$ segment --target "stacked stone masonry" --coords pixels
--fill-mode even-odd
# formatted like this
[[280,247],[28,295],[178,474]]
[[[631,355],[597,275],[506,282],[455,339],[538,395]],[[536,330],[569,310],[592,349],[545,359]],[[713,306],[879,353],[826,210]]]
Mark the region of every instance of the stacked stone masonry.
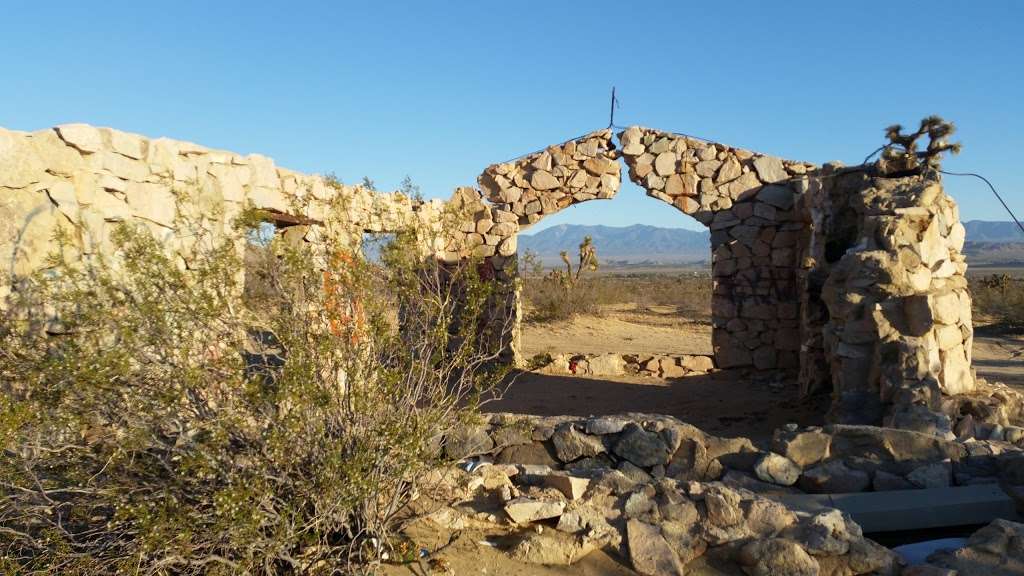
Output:
[[1014,474],[1024,474],[1024,428],[1017,426],[989,426],[989,438],[946,438],[904,429],[842,424],[801,428],[793,424],[774,431],[770,440],[757,442],[744,437],[716,437],[676,418],[654,414],[626,413],[588,417],[560,416],[540,417],[512,414],[491,414],[482,424],[462,427],[445,440],[444,451],[453,459],[475,458],[496,464],[530,466],[580,476],[599,470],[616,470],[634,480],[669,479],[680,481],[719,482],[765,495],[824,493],[880,492],[997,483],[1002,480],[1024,485],[1024,476],[1009,478],[1006,466],[1016,466]]
[[[824,461],[835,461],[828,451],[834,435],[816,429],[803,432],[824,439],[817,442],[802,440],[795,431],[779,439],[783,449],[803,462],[798,464],[779,453],[759,450],[748,438],[719,438],[672,418],[654,415],[626,414],[588,418],[556,417],[540,418],[498,413],[479,425],[463,427],[445,438],[443,449],[449,457],[465,461],[462,470],[443,471],[448,506],[431,511],[419,520],[441,530],[477,527],[487,532],[506,532],[501,550],[522,563],[571,565],[596,549],[605,549],[627,560],[639,574],[697,574],[705,561],[743,569],[746,574],[898,574],[902,562],[894,553],[864,537],[861,528],[840,510],[830,509],[813,514],[797,513],[773,498],[798,491],[794,486],[804,467],[812,471]],[[933,449],[929,455],[946,455],[940,440],[922,441]],[[859,443],[865,446],[884,445],[883,437]]]
[[520,226],[524,228],[574,204],[595,199],[611,199],[620,187],[620,168],[610,130],[602,130],[522,158],[512,162],[492,165],[477,179],[488,201],[492,203],[497,211],[514,215]]
[[[829,168],[814,182],[807,211],[813,222],[803,286],[805,326],[803,385],[810,389],[831,382],[834,389],[834,418],[855,423],[878,423],[942,434],[948,433],[956,416],[947,398],[969,395],[976,389],[971,363],[973,329],[964,255],[965,228],[959,221],[958,208],[935,177],[880,178],[861,168]],[[815,374],[813,368],[827,366],[827,372]]]
[[662,355],[606,353],[604,354],[558,354],[550,358],[540,370],[545,373],[564,375],[579,375],[613,377],[629,374],[667,379],[679,378],[687,376],[707,374],[715,370],[713,357],[705,355]]
[[743,150],[650,129],[632,127],[619,134],[631,180],[645,189],[649,196],[662,200],[710,228],[713,286],[712,314],[714,355],[720,368],[752,367],[758,370],[795,369],[799,362],[799,298],[797,274],[801,242],[807,227],[798,208],[798,200],[808,188],[809,175],[816,167],[804,162],[792,162]]
[[[42,267],[54,247],[53,237],[58,228],[70,231],[85,256],[111,250],[110,233],[116,223],[131,222],[145,226],[188,266],[194,225],[216,230],[228,225],[247,205],[263,211],[295,240],[315,241],[316,234],[331,230],[358,244],[364,232],[387,232],[414,225],[437,227],[443,208],[442,201],[417,202],[399,193],[383,194],[276,167],[270,159],[257,154],[245,156],[163,138],[153,139],[105,128],[74,124],[31,133],[0,130],[0,253],[4,254],[0,290],[8,290],[23,278]],[[333,203],[343,200],[341,222],[326,222]]]
[[[391,232],[412,226],[432,231],[423,253],[453,263],[473,256],[484,260],[505,288],[491,305],[515,317],[499,342],[509,360],[518,360],[520,303],[516,275],[517,234],[541,219],[577,203],[614,197],[621,183],[621,156],[633,182],[711,230],[713,363],[702,358],[694,369],[683,356],[652,359],[619,357],[621,362],[664,378],[720,368],[798,377],[804,393],[832,387],[835,421],[894,425],[942,435],[956,434],[984,416],[994,397],[990,390],[978,390],[970,368],[972,333],[962,245],[965,237],[955,204],[943,191],[937,176],[880,177],[873,166],[840,168],[787,160],[649,128],[631,127],[617,135],[605,129],[484,170],[476,187],[457,188],[447,202],[415,200],[398,193],[380,193],[277,167],[270,159],[256,154],[246,156],[164,138],[151,139],[106,128],[72,124],[31,133],[0,130],[0,298],[44,264],[58,229],[71,232],[85,256],[110,250],[109,232],[117,222],[135,222],[148,228],[188,267],[195,220],[214,228],[227,226],[247,205],[263,210],[288,238],[313,244],[322,233],[346,238],[357,246],[365,232]],[[586,358],[591,368],[608,360]]]

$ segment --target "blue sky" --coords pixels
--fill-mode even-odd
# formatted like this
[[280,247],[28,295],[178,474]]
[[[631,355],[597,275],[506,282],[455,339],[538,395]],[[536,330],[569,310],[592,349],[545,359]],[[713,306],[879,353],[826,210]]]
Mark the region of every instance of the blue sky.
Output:
[[[1019,168],[1024,144],[1024,1],[708,2],[279,2],[178,2],[4,2],[0,38],[0,127],[30,131],[66,122],[86,122],[154,136],[167,136],[240,152],[261,152],[286,167],[309,172],[334,172],[349,183],[368,175],[382,188],[393,188],[408,173],[428,196],[447,197],[455,186],[470,184],[485,166],[607,125],[609,87],[617,85],[621,102],[616,124],[634,123],[689,133],[780,156],[817,162],[836,159],[855,164],[881,143],[883,127],[894,122],[910,125],[935,112],[957,123],[964,153],[946,162],[948,170],[979,172],[991,178],[1017,212],[1024,213],[1024,176]],[[544,220],[545,225],[565,222],[699,227],[693,220],[627,185],[616,200],[590,202]],[[1008,219],[980,181],[947,177],[947,188],[961,204],[963,219]]]

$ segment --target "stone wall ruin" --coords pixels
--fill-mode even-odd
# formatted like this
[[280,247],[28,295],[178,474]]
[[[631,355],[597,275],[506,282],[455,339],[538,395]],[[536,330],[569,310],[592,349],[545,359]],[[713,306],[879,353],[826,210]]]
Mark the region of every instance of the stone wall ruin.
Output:
[[[962,249],[964,234],[954,201],[943,193],[938,176],[883,177],[871,166],[840,168],[787,160],[655,129],[631,127],[616,135],[608,128],[484,170],[475,187],[458,187],[448,201],[421,201],[396,193],[380,193],[281,168],[257,153],[246,156],[164,138],[152,139],[111,129],[72,124],[30,133],[0,130],[0,299],[28,275],[43,266],[56,229],[73,231],[83,255],[108,250],[111,225],[128,220],[147,226],[187,266],[190,251],[188,217],[200,214],[216,226],[226,226],[247,204],[260,209],[295,241],[315,242],[319,233],[339,234],[357,245],[364,232],[392,232],[412,225],[440,232],[437,242],[423,247],[425,253],[451,263],[474,255],[489,264],[495,280],[510,288],[494,306],[510,309],[516,320],[500,340],[509,360],[517,361],[519,299],[516,283],[517,234],[545,217],[585,201],[613,198],[620,187],[623,158],[631,180],[647,192],[709,228],[714,289],[712,307],[714,367],[798,379],[804,394],[831,387],[836,421],[897,425],[946,434],[964,417],[955,398],[968,397],[976,390],[969,362],[972,337]],[[328,208],[342,201],[342,217],[327,219]],[[670,372],[672,376],[688,373],[681,361],[674,361]]]
[[816,167],[805,162],[794,162],[656,130],[632,127],[619,134],[631,180],[645,189],[648,195],[670,204],[710,228],[713,286],[712,312],[714,357],[720,368],[751,367],[758,370],[795,369],[799,363],[799,296],[797,274],[801,242],[807,228],[797,203]]

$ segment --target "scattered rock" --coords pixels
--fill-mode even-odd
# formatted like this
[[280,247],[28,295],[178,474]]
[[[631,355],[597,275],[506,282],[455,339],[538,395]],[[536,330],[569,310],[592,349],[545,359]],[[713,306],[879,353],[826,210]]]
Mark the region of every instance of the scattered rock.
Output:
[[800,541],[809,553],[816,555],[841,555],[848,552],[851,540],[862,537],[862,533],[859,526],[854,523],[840,510],[833,509],[816,514],[808,521],[803,523]]
[[539,500],[527,497],[519,497],[507,503],[504,508],[506,513],[512,521],[518,524],[524,524],[540,520],[557,517],[561,515],[565,507],[565,503],[561,501]]
[[875,491],[888,491],[914,489],[918,487],[904,477],[881,470],[875,472],[872,485]]
[[621,432],[629,422],[627,419],[613,416],[606,416],[587,420],[585,429],[588,434],[599,435],[613,434]]
[[774,536],[790,526],[796,523],[797,519],[796,515],[780,503],[766,499],[754,499],[745,504],[745,520],[747,527],[754,536],[761,538]]
[[649,482],[653,477],[643,469],[636,466],[627,460],[624,460],[619,465],[617,470],[635,482],[642,483]]
[[784,486],[790,486],[796,483],[802,471],[801,467],[788,458],[774,453],[769,452],[760,458],[754,468],[754,472],[760,480]]
[[668,463],[670,454],[668,447],[663,438],[657,432],[649,432],[635,424],[631,424],[626,427],[618,441],[614,444],[613,451],[616,455],[640,467],[647,467]]
[[645,488],[634,492],[627,497],[623,505],[623,513],[628,518],[649,518],[652,513],[656,512],[658,508],[653,498],[653,490],[648,490],[649,486]]
[[1002,519],[998,519],[971,535],[964,547],[954,551],[939,551],[928,558],[928,564],[941,568],[955,570],[962,575],[1007,576],[1024,574],[1024,524],[1017,523]]
[[451,459],[461,459],[490,452],[494,447],[494,442],[483,426],[462,426],[452,431],[445,439],[445,454]]
[[868,473],[863,471],[849,468],[841,461],[836,460],[820,465],[803,472],[798,481],[800,488],[806,492],[813,493],[846,493],[865,491],[871,486],[871,479]]
[[506,464],[515,464],[544,465],[553,468],[559,467],[560,463],[556,456],[548,446],[542,442],[532,442],[529,444],[509,446],[500,451],[495,459],[495,463]]
[[645,576],[682,576],[686,573],[684,567],[676,553],[661,534],[661,530],[656,526],[631,518],[627,523],[627,537],[630,559],[634,569],[639,573]]
[[791,540],[774,538],[752,541],[741,548],[738,559],[744,571],[751,576],[819,576],[819,563],[812,557],[798,544]]
[[704,503],[706,507],[708,521],[719,527],[728,527],[740,523],[744,517],[743,512],[739,505],[741,500],[740,496],[736,491],[720,485],[710,485],[704,493]]
[[952,477],[952,467],[950,461],[942,461],[920,466],[907,474],[906,479],[918,488],[934,488],[947,487],[951,485]]
[[544,484],[560,491],[570,500],[576,500],[582,497],[590,483],[590,479],[577,477],[564,474],[553,474],[545,477]]
[[491,437],[494,443],[495,449],[505,448],[505,447],[530,444],[532,441],[532,427],[513,424],[514,425],[502,426],[497,428],[491,432]]
[[558,459],[564,462],[570,462],[586,456],[595,456],[605,452],[605,445],[600,437],[592,436],[578,430],[575,425],[568,423],[556,428],[552,440]]
[[664,521],[660,526],[662,535],[684,566],[704,554],[707,548],[707,543],[699,534],[698,525],[675,521]]
[[794,431],[777,433],[773,441],[772,450],[786,457],[802,468],[817,464],[828,457],[831,441],[831,436],[819,430],[800,432]]

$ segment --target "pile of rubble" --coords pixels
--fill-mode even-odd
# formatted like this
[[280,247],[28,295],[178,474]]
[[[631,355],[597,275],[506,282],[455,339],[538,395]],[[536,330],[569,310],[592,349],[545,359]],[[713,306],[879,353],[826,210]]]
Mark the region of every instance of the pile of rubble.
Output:
[[[610,550],[628,559],[639,574],[685,574],[689,563],[706,562],[751,574],[900,574],[901,562],[896,554],[863,536],[860,526],[834,508],[809,514],[792,509],[772,498],[798,493],[836,493],[933,488],[1017,478],[1024,486],[1024,448],[998,439],[959,442],[907,430],[848,425],[801,429],[794,426],[777,431],[769,446],[761,448],[748,439],[715,437],[669,416],[633,414],[584,418],[494,414],[478,426],[464,427],[444,440],[445,454],[466,463],[462,468],[448,471],[447,483],[458,488],[448,505],[419,519],[449,529],[475,525],[487,531],[505,531],[502,549],[514,559],[529,563],[569,565],[597,549]],[[916,566],[908,574],[932,574]],[[951,559],[970,554],[958,551]]]
[[488,423],[462,429],[446,440],[445,451],[452,458],[482,457],[497,464],[539,466],[577,474],[600,469],[616,470],[637,481],[668,478],[681,481],[716,481],[762,493],[841,493],[929,488],[999,482],[999,460],[1024,452],[1024,428],[1009,425],[983,439],[974,437],[962,441],[901,429],[856,425],[834,425],[802,428],[792,425],[776,431],[769,445],[759,446],[749,439],[716,437],[670,416],[637,414],[583,418],[566,416],[540,417],[498,414],[490,416]]
[[1018,576],[1024,573],[1024,524],[998,519],[972,534],[963,547],[956,549],[940,550],[930,555],[925,563],[909,567],[902,572],[903,576],[965,576],[977,574],[987,576]]
[[836,509],[813,515],[798,515],[779,503],[741,488],[730,487],[718,482],[686,482],[669,479],[636,479],[616,470],[597,469],[581,475],[553,471],[545,467],[494,464],[446,478],[461,491],[453,505],[435,510],[417,521],[435,525],[437,529],[462,530],[474,526],[487,533],[504,533],[505,552],[513,559],[526,563],[569,566],[599,548],[627,557],[635,570],[644,575],[686,574],[689,563],[708,561],[740,567],[750,575],[805,574],[898,574],[900,561],[894,553],[864,537],[858,525]]

